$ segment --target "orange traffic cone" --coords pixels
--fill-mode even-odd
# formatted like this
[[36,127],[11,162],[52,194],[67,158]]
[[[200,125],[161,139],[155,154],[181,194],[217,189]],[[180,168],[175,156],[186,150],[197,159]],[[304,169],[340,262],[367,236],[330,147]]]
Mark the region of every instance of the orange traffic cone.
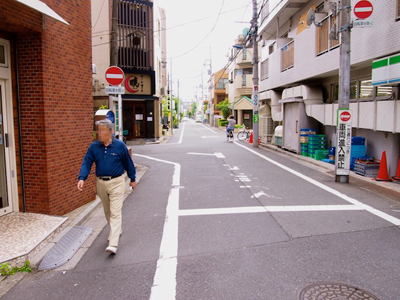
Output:
[[249,138],[249,143],[252,144],[253,142],[253,132],[251,132],[250,139]]
[[400,155],[399,157],[399,161],[397,171],[395,176],[393,177],[391,178],[396,181],[400,181]]
[[373,179],[373,180],[380,181],[386,181],[390,182],[393,181],[388,175],[387,165],[386,158],[386,153],[384,150],[383,152],[378,174],[378,177],[374,178]]

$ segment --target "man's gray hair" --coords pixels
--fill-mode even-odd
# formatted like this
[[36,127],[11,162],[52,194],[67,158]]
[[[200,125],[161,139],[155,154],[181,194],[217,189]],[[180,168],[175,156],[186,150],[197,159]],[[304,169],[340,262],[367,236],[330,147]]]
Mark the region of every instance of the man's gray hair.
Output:
[[109,120],[107,119],[104,119],[100,120],[95,123],[96,127],[101,126],[107,126],[110,131],[112,131],[114,127],[113,123]]

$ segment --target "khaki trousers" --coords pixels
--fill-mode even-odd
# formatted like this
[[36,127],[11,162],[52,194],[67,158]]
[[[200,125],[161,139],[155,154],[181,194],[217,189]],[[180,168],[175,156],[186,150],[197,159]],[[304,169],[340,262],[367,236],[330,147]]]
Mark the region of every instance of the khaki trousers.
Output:
[[96,183],[97,193],[100,198],[102,202],[103,207],[105,216],[110,227],[109,240],[109,246],[118,247],[119,238],[122,231],[122,211],[123,199],[125,191],[125,182],[124,175],[116,178],[106,181],[97,178]]

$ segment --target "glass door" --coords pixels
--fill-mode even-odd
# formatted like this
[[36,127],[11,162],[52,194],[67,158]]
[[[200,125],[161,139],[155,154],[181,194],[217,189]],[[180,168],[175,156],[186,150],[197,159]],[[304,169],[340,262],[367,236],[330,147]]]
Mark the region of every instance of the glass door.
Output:
[[0,216],[8,213],[12,211],[12,209],[9,201],[7,185],[7,155],[6,151],[8,151],[8,135],[6,129],[5,101],[5,94],[4,81],[0,80]]

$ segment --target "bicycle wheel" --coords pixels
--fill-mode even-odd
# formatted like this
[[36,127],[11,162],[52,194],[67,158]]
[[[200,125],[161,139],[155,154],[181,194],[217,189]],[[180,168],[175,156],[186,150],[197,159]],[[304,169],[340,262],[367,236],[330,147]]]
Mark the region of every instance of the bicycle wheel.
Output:
[[242,131],[240,132],[239,132],[237,136],[238,140],[241,140],[242,141],[246,139],[247,134],[243,131]]

